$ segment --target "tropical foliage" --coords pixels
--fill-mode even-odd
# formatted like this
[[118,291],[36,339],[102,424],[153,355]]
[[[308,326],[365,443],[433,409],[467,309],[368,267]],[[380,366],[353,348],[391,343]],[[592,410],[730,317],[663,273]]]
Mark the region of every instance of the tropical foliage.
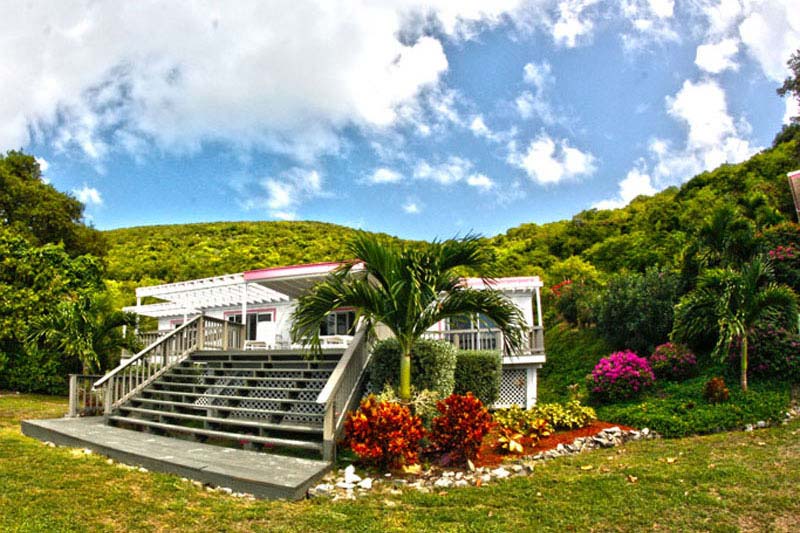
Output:
[[308,293],[300,297],[292,317],[292,339],[307,343],[314,351],[320,348],[320,324],[330,312],[343,307],[353,307],[369,328],[380,323],[392,332],[400,348],[399,395],[405,402],[410,399],[412,349],[415,343],[431,326],[447,318],[480,313],[502,331],[506,347],[512,354],[520,351],[526,326],[519,309],[499,292],[491,289],[477,290],[464,285],[460,274],[467,268],[482,272],[486,267],[486,258],[480,240],[474,236],[431,243],[417,250],[392,244],[365,233],[359,233],[347,246],[354,260],[346,263]]

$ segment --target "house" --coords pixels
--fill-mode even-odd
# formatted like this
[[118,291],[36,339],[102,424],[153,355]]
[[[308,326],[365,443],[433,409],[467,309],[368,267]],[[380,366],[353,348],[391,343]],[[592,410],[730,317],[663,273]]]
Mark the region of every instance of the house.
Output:
[[[290,318],[298,298],[339,266],[337,262],[264,269],[136,289],[137,304],[125,310],[157,320],[157,331],[137,331],[147,346],[103,376],[70,375],[69,417],[59,419],[22,421],[22,432],[40,440],[91,449],[117,460],[268,498],[303,498],[310,486],[332,467],[337,440],[341,437],[347,412],[356,408],[364,391],[373,338],[356,319],[353,309],[338,309],[321,324],[322,351],[315,357],[289,339]],[[504,354],[499,405],[518,404],[530,407],[536,400],[537,369],[545,362],[540,294],[541,282],[536,276],[497,279],[490,283],[519,307],[531,331],[522,353]],[[480,317],[463,317],[437,323],[427,333],[428,337],[446,340],[463,349],[503,350],[502,334]],[[477,289],[486,287],[482,279],[468,279],[464,282]],[[291,454],[255,453],[251,452],[286,450]],[[384,334],[378,326],[376,336]]]
[[[140,332],[141,338],[149,343],[163,336],[200,314],[238,324],[244,324],[244,350],[303,349],[302,345],[290,343],[291,316],[297,298],[332,272],[340,264],[331,262],[260,269],[241,273],[140,288],[136,289],[137,304],[123,309],[138,315],[158,319],[157,331]],[[500,397],[495,407],[517,405],[531,407],[536,401],[537,370],[545,361],[540,290],[542,283],[538,277],[513,277],[495,279],[491,287],[499,290],[519,307],[532,333],[527,349],[524,354],[504,354]],[[503,345],[501,333],[479,317],[463,317],[434,324],[426,336],[451,342],[461,349],[501,350]],[[343,348],[352,342],[356,324],[354,310],[344,308],[330,314],[326,322],[320,325],[322,348]],[[466,282],[470,287],[480,289],[485,286],[482,278],[467,278]],[[157,298],[161,303],[141,304],[144,298]]]

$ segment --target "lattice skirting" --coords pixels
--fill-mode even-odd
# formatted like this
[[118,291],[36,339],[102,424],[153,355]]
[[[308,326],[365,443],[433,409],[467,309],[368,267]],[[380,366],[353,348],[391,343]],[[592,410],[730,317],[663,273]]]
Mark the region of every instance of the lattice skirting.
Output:
[[496,403],[499,405],[510,405],[514,404],[525,407],[527,399],[527,371],[525,368],[511,367],[505,367],[502,371],[499,397]]

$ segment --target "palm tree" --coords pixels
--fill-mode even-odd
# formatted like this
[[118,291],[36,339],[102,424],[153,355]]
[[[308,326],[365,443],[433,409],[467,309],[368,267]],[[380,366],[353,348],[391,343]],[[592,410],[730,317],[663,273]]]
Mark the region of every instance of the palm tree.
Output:
[[506,350],[513,352],[521,351],[526,326],[520,310],[497,290],[478,290],[467,287],[458,273],[463,270],[484,271],[488,266],[488,259],[481,246],[479,237],[474,235],[409,248],[383,242],[374,236],[360,232],[348,245],[348,250],[356,259],[343,265],[299,300],[292,317],[292,339],[304,343],[318,354],[320,348],[319,327],[329,313],[341,307],[353,307],[369,328],[379,323],[390,329],[398,341],[401,351],[399,396],[405,402],[410,401],[411,352],[413,344],[432,326],[443,319],[479,312],[502,330]]
[[773,283],[772,278],[772,265],[768,260],[759,256],[738,270],[730,267],[711,269],[700,275],[696,289],[682,298],[676,308],[676,323],[672,336],[678,340],[687,340],[702,334],[711,322],[715,323],[718,331],[718,339],[712,355],[721,359],[725,358],[735,341],[740,341],[741,389],[747,391],[748,342],[751,331],[757,322],[764,320],[785,320],[787,316],[794,316],[796,312],[796,296],[789,286]]
[[110,309],[109,303],[100,295],[81,295],[72,299],[61,301],[50,313],[34,318],[29,327],[28,343],[32,348],[45,347],[61,351],[65,356],[77,358],[81,362],[84,373],[94,373],[108,368],[111,364],[110,358],[121,348],[137,350],[137,341],[130,336],[123,336],[121,332],[122,326],[135,326],[135,315]]

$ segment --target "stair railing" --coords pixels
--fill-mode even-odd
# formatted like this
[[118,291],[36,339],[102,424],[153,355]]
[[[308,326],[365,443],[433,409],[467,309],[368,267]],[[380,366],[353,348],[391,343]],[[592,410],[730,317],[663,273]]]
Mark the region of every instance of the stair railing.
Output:
[[356,333],[354,337],[331,374],[326,384],[318,396],[316,402],[324,406],[323,437],[323,460],[333,460],[335,456],[335,444],[343,430],[346,412],[355,408],[355,404],[360,400],[361,387],[365,376],[365,371],[371,356],[371,344],[368,340],[367,329],[363,325]]
[[158,339],[128,360],[121,364],[94,383],[94,389],[100,391],[104,402],[104,412],[107,416],[116,408],[166,372],[184,360],[194,351],[207,349],[212,350],[242,349],[244,339],[244,326],[221,319],[201,315],[194,318]]
[[102,377],[101,375],[69,374],[69,403],[67,416],[71,418],[82,416],[93,416],[102,414],[104,406],[102,391],[93,389],[93,383]]

